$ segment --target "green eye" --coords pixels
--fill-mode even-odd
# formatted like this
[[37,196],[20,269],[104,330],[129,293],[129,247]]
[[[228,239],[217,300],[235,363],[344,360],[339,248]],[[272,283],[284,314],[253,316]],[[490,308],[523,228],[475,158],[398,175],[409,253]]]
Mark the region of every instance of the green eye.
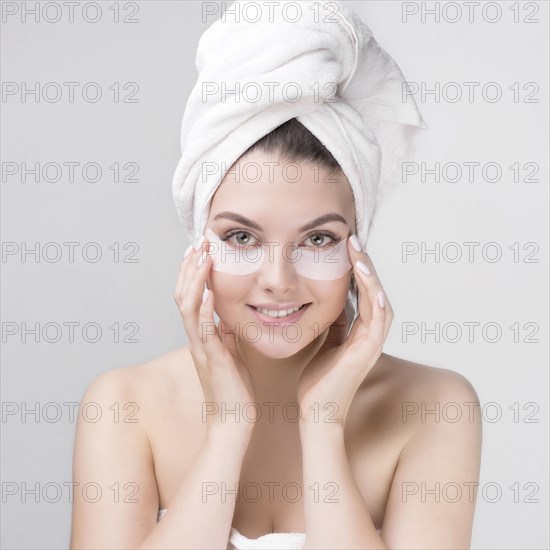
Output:
[[[221,237],[220,240],[224,242],[227,241],[233,237],[239,235],[239,236],[243,235],[247,235],[250,240],[251,233],[247,231],[241,230],[232,230],[234,231],[230,231]],[[239,240],[236,241],[238,242],[232,241],[231,240],[231,244],[242,246],[246,246],[249,245],[249,242],[243,242]]]
[[[306,248],[311,248],[324,249],[333,246],[341,240],[339,237],[328,231],[319,231],[312,233],[304,239],[304,243],[316,237],[322,237],[324,242],[326,238],[331,239],[327,242],[309,245],[305,245]],[[236,236],[248,236],[244,242],[240,239],[231,242],[231,244],[243,247],[250,246],[255,246],[249,242],[253,236],[249,231],[238,229],[237,229],[226,232],[220,239],[221,241],[225,242]]]

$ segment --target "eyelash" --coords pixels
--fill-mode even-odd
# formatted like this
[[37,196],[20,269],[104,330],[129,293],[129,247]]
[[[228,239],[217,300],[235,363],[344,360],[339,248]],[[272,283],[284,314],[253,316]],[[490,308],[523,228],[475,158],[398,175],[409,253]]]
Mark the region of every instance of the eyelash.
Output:
[[[327,247],[340,241],[341,239],[330,231],[317,231],[309,234],[305,239],[306,240],[313,236],[322,235],[330,238],[332,241],[324,245],[316,246],[311,246],[308,248],[315,248],[322,249]],[[219,240],[224,241],[224,242],[228,240],[232,237],[238,234],[243,234],[252,235],[249,231],[237,229],[226,232]],[[248,245],[240,245],[244,247]]]

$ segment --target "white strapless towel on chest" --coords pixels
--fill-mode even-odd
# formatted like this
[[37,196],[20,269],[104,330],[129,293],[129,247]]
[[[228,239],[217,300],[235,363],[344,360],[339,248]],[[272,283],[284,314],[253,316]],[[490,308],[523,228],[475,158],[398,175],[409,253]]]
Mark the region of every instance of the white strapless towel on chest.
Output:
[[[231,527],[227,550],[264,549],[264,550],[279,549],[303,549],[305,542],[305,533],[298,533],[294,532],[288,533],[269,533],[254,539],[250,539],[241,534],[237,529]],[[167,509],[161,509],[158,513],[157,522],[160,521]],[[376,531],[380,534],[380,529]]]

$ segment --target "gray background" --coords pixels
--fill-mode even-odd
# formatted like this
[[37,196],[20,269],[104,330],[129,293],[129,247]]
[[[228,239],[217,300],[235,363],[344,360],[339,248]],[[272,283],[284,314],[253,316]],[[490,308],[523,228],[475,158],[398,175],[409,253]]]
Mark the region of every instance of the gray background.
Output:
[[[478,498],[471,548],[548,548],[548,229],[548,2],[522,4],[516,24],[510,2],[498,2],[503,14],[499,22],[488,23],[477,8],[475,20],[469,23],[465,6],[461,21],[422,22],[418,15],[402,23],[402,2],[349,2],[371,28],[377,40],[397,61],[409,82],[499,82],[504,97],[494,104],[483,100],[478,87],[474,102],[416,101],[430,129],[417,141],[418,162],[497,162],[504,170],[500,182],[462,180],[457,183],[411,180],[401,185],[383,211],[367,246],[396,314],[384,352],[424,364],[459,371],[471,381],[483,404],[496,403],[486,411],[490,420],[500,408],[501,420],[484,422],[483,461]],[[186,334],[172,297],[179,263],[188,244],[172,203],[171,178],[179,157],[179,133],[185,103],[196,76],[194,57],[199,36],[215,20],[201,21],[201,2],[160,1],[139,3],[138,23],[113,23],[112,2],[102,2],[103,15],[97,23],[85,23],[77,7],[73,24],[66,11],[58,23],[22,21],[19,14],[2,22],[2,82],[99,82],[104,95],[97,104],[83,101],[79,85],[74,103],[68,103],[66,92],[58,103],[22,101],[20,95],[2,100],[2,162],[98,162],[104,173],[97,183],[84,182],[78,171],[73,183],[66,177],[55,183],[11,176],[2,182],[2,246],[78,242],[74,263],[69,261],[66,247],[58,262],[11,254],[2,259],[2,405],[32,408],[38,402],[42,414],[47,403],[78,402],[88,384],[103,371],[144,362],[186,344]],[[2,546],[6,548],[60,548],[68,546],[71,508],[66,482],[70,482],[75,424],[64,407],[60,420],[49,422],[42,416],[2,415],[2,481],[29,485],[55,483],[64,490],[58,502],[4,494],[2,501]],[[401,261],[403,241],[432,243],[498,242],[504,252],[500,262],[485,261],[477,247],[474,261]],[[465,331],[457,343],[412,337],[403,342],[400,328],[406,323],[458,323]],[[79,322],[72,343],[65,328],[58,343],[43,340],[55,335],[54,326],[36,342],[34,336],[8,335],[11,327]],[[498,323],[503,337],[493,344],[482,337],[478,327],[474,341],[469,343],[464,322]],[[513,182],[508,165],[534,162],[539,166],[538,183]],[[114,162],[139,164],[138,183],[114,182],[109,168]],[[138,103],[112,102],[112,83],[138,82]],[[537,82],[539,103],[514,102],[508,86],[530,82]],[[137,263],[114,262],[111,246],[131,242],[138,243]],[[537,323],[537,343],[513,342],[512,324]],[[98,242],[104,255],[96,264],[82,258],[82,244]],[[103,334],[95,344],[84,340],[80,327],[92,321],[100,325]],[[115,342],[110,327],[119,322],[121,339],[133,335],[126,322],[139,326],[134,343]],[[524,263],[526,242],[537,244],[536,263]],[[508,246],[520,242],[520,261],[516,263]],[[501,499],[493,503],[492,483],[502,487]],[[536,7],[538,24],[521,21]],[[519,407],[519,422],[509,407]],[[522,341],[530,332],[521,328]],[[509,488],[517,483],[518,496]]]

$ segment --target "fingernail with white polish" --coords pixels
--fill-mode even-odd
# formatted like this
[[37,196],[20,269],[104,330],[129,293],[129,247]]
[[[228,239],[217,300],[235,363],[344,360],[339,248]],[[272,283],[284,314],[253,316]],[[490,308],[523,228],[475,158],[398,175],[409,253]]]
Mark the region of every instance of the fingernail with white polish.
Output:
[[371,272],[368,267],[365,263],[361,261],[357,261],[355,265],[356,265],[356,267],[366,275],[370,275],[372,273]]
[[197,263],[197,267],[199,267],[204,263],[206,262],[207,254],[206,252],[203,252],[200,257]]
[[192,248],[192,245],[189,245],[186,250],[184,254],[184,258],[187,257],[190,252]]
[[202,244],[203,243],[205,239],[204,236],[201,236],[201,237],[197,243],[193,247],[195,251],[197,251],[201,248]]
[[381,308],[384,308],[385,301],[384,300],[384,293],[383,291],[379,291],[377,295],[378,301],[379,304]]
[[361,252],[363,251],[359,241],[356,235],[355,234],[351,236],[350,237],[349,239],[352,246],[357,252]]

